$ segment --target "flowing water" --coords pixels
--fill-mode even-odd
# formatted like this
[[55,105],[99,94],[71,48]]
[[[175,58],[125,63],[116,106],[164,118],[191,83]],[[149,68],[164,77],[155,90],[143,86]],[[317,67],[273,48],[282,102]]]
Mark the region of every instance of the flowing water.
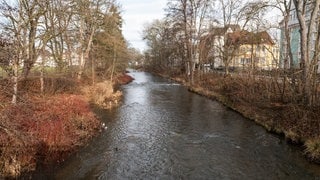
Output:
[[123,179],[235,179],[320,179],[320,166],[307,162],[298,147],[290,145],[282,138],[267,132],[261,127],[219,103],[189,92],[186,88],[174,82],[142,72],[129,72],[135,79],[132,83],[123,87],[124,98],[123,103],[120,107],[110,111],[97,110],[108,128],[90,144],[65,162],[62,166],[48,172],[44,171],[34,176],[35,179],[108,179],[112,180]]

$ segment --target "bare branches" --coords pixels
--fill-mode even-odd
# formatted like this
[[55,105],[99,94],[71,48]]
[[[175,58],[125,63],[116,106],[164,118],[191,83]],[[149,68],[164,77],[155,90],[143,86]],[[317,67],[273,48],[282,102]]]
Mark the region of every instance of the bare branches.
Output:
[[[41,73],[43,76],[43,70],[46,63],[50,63],[52,66],[56,66],[60,73],[64,68],[72,68],[72,66],[77,66],[79,80],[90,61],[90,55],[94,56],[93,45],[95,39],[98,35],[106,41],[112,41],[120,49],[119,52],[123,52],[127,48],[124,42],[124,39],[121,33],[121,16],[117,11],[118,7],[114,0],[82,0],[78,1],[72,0],[55,0],[51,1],[43,0],[13,0],[11,1],[1,0],[0,7],[1,13],[0,31],[10,42],[14,48],[13,54],[8,60],[3,53],[1,59],[2,68],[5,64],[12,73],[12,77],[15,85],[13,94],[17,95],[18,87],[18,79],[22,77],[27,78],[32,68],[38,63],[41,67]],[[107,26],[112,24],[112,27]],[[9,63],[2,63],[5,61]]]

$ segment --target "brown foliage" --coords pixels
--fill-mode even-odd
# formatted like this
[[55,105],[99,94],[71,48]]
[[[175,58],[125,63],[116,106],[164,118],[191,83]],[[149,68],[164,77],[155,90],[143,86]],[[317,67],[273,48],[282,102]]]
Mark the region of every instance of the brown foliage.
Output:
[[116,78],[114,85],[114,89],[116,90],[120,89],[120,86],[125,85],[133,81],[135,79],[133,78],[127,74],[120,74],[122,75],[118,75]]
[[0,165],[1,169],[0,174],[4,176],[18,176],[20,173],[32,170],[36,167],[36,161],[41,160],[45,163],[55,161],[61,161],[65,155],[75,150],[76,147],[82,145],[94,134],[99,126],[99,122],[91,111],[89,105],[82,96],[74,95],[57,95],[52,97],[40,98],[32,98],[29,102],[13,106],[8,107],[1,111],[0,122]]
[[[73,79],[58,77],[60,78],[50,77],[46,77],[44,80],[44,93],[47,94],[51,94],[68,93],[72,93],[79,92],[77,89],[78,82]],[[40,79],[38,78],[27,78],[29,79],[24,79],[19,82],[20,90],[23,93],[36,93],[34,94],[40,93]]]
[[130,76],[126,74],[123,74],[119,76],[116,78],[116,83],[120,85],[124,85],[129,83],[135,79]]
[[87,86],[82,89],[83,93],[95,104],[99,106],[104,108],[109,109],[115,105],[119,104],[118,103],[119,98],[122,96],[122,93],[119,91],[114,92],[113,85],[110,81],[106,81],[98,83],[97,83],[93,86]]

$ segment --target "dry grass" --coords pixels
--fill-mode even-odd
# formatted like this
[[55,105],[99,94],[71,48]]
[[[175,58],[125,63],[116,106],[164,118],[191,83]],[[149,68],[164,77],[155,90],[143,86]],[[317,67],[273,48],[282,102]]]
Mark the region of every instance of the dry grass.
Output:
[[87,86],[82,89],[82,92],[95,104],[99,106],[104,108],[109,109],[119,103],[119,100],[122,95],[123,94],[119,91],[114,92],[113,88],[113,84],[109,81],[105,81],[103,82],[97,83],[93,86]]
[[310,139],[305,142],[305,148],[306,146],[305,151],[306,155],[312,160],[320,162],[319,160],[320,154],[320,137],[315,138],[311,139]]

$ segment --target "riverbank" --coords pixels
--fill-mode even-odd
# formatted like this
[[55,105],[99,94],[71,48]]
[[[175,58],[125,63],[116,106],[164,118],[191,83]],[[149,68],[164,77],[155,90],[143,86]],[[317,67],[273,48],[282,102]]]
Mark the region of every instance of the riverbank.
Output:
[[[51,85],[47,87],[45,94],[39,95],[38,80],[27,80],[27,82],[23,82],[23,87],[20,102],[16,105],[6,104],[2,103],[0,110],[0,177],[18,177],[22,174],[33,171],[39,166],[55,163],[63,162],[69,155],[84,145],[99,132],[102,127],[100,122],[92,111],[90,103],[97,103],[93,98],[79,89],[85,89],[82,85],[72,80],[62,79],[47,79],[46,83]],[[133,79],[124,74],[117,77],[115,85],[106,81],[87,88],[96,90],[101,102],[108,104],[109,109],[118,102],[122,95],[118,90],[114,91],[114,86],[118,86],[129,82]],[[1,93],[1,102],[10,102],[9,97],[5,93]],[[1,88],[5,89],[4,84]],[[108,84],[103,86],[100,84]],[[6,92],[5,90],[0,92]]]
[[285,102],[279,95],[273,95],[268,92],[268,88],[277,88],[267,80],[255,79],[249,79],[239,76],[228,76],[226,77],[220,74],[213,74],[202,75],[201,80],[196,82],[192,85],[187,84],[185,78],[182,76],[177,75],[171,76],[165,74],[159,73],[162,76],[179,82],[187,86],[190,91],[218,101],[238,112],[247,118],[253,120],[258,124],[264,126],[268,131],[283,135],[290,142],[295,144],[302,145],[304,150],[303,153],[309,160],[316,163],[320,163],[320,114],[319,107],[308,108],[302,105]]

